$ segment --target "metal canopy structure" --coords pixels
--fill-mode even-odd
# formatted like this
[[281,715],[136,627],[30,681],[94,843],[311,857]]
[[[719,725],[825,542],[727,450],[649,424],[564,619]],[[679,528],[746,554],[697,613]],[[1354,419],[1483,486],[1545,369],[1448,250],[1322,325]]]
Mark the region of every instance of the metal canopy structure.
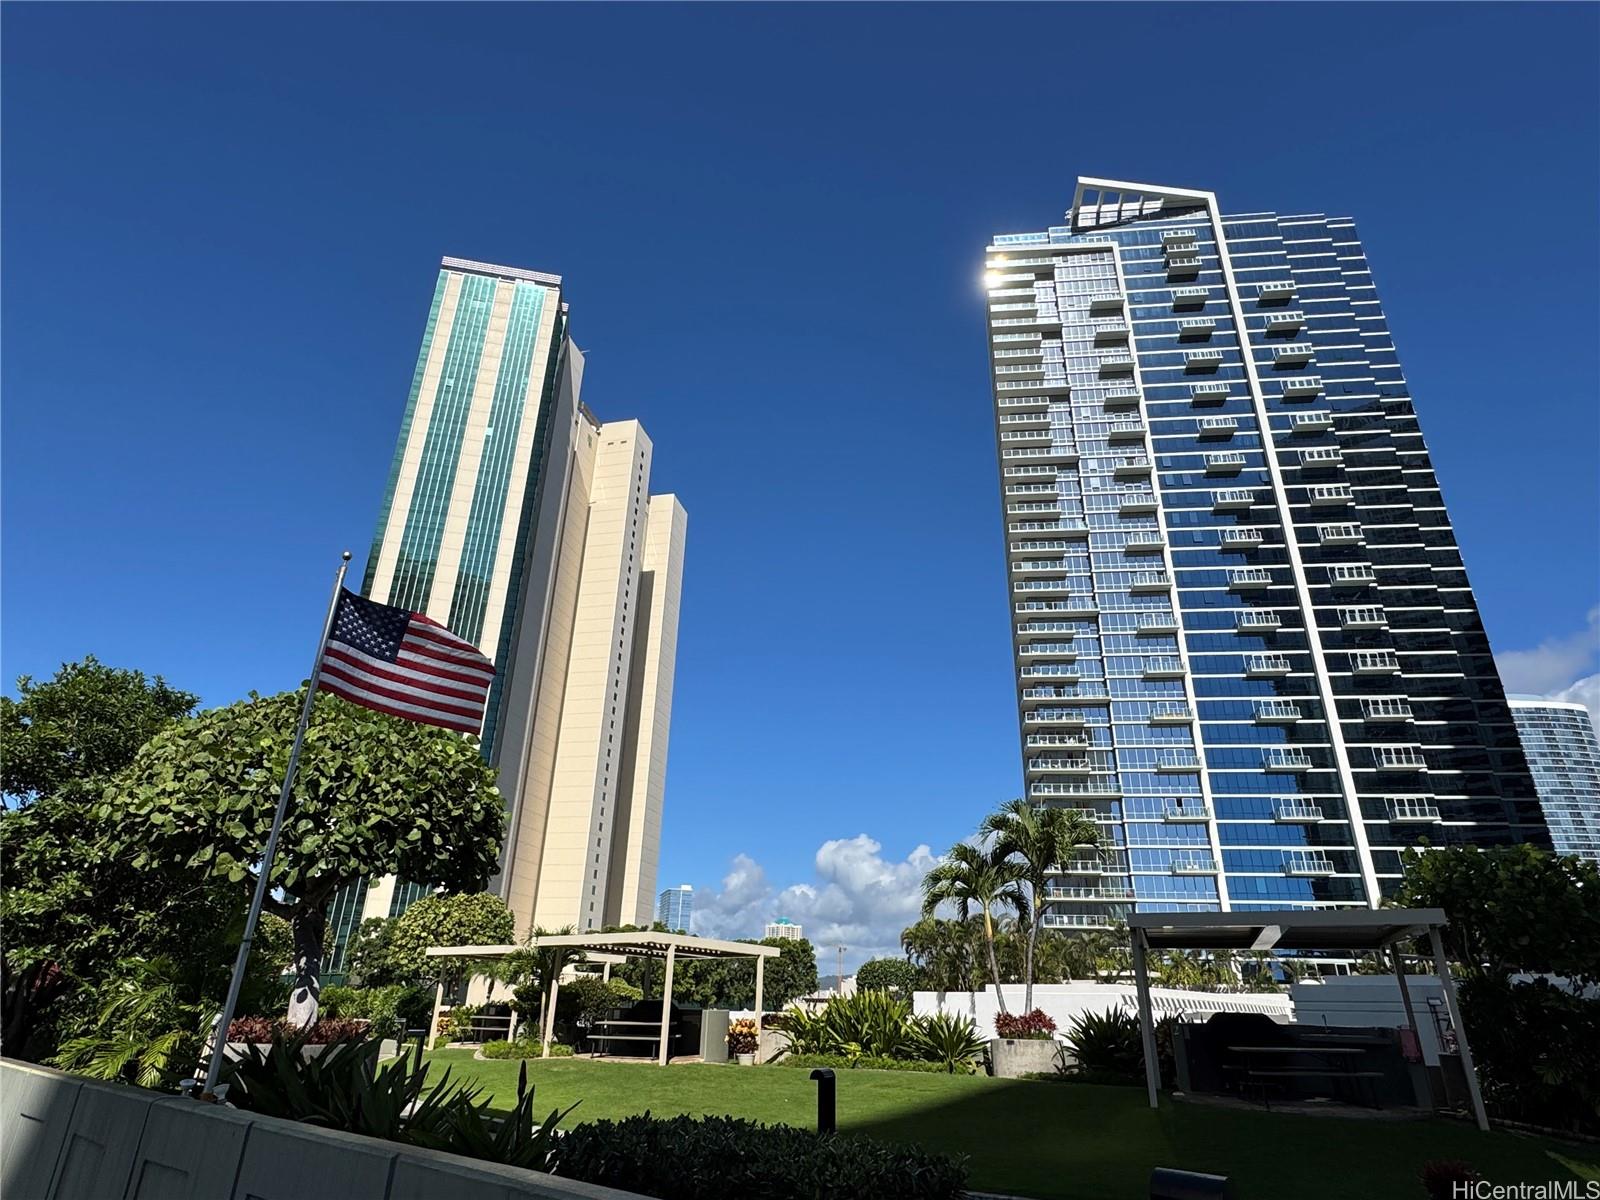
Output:
[[1160,1079],[1150,998],[1147,958],[1151,950],[1339,951],[1387,953],[1398,984],[1409,1027],[1417,1035],[1415,1014],[1399,953],[1399,943],[1426,936],[1455,1033],[1478,1128],[1489,1128],[1465,1025],[1438,931],[1449,922],[1443,909],[1340,909],[1207,912],[1135,913],[1128,916],[1150,1107],[1157,1108]]
[[[608,977],[610,965],[633,957],[665,961],[662,997],[658,1065],[666,1065],[669,1047],[668,1035],[675,962],[678,958],[704,960],[750,958],[755,960],[755,1011],[761,1013],[764,996],[764,961],[782,954],[778,947],[646,930],[625,932],[537,935],[520,944],[431,947],[425,951],[426,957],[496,960],[525,949],[562,948],[582,950],[593,960],[604,963]],[[543,1053],[548,1056],[560,986],[559,978],[553,981],[550,1000],[542,1022]],[[436,1030],[443,1002],[443,981],[437,985],[432,1028]]]

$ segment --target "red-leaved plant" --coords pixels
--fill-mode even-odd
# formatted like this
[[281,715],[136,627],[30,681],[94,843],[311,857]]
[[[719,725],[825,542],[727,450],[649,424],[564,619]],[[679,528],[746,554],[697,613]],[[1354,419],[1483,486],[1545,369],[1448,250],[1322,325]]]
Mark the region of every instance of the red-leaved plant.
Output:
[[1056,1031],[1056,1022],[1042,1010],[1036,1008],[1027,1014],[1017,1015],[1005,1013],[996,1014],[994,1021],[997,1036],[1004,1039],[1049,1039]]
[[286,1040],[304,1032],[305,1045],[324,1045],[358,1039],[364,1035],[368,1022],[364,1020],[340,1018],[328,1018],[320,1020],[304,1031],[291,1026],[282,1018],[259,1016],[247,1016],[234,1019],[229,1025],[228,1038],[229,1043],[247,1043],[266,1044],[272,1042],[275,1030]]

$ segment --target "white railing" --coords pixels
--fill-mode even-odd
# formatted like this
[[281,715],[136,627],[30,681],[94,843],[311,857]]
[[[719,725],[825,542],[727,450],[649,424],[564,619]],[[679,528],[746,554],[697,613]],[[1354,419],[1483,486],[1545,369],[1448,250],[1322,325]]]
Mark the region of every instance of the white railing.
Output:
[[1282,822],[1303,822],[1320,821],[1324,818],[1323,811],[1319,805],[1308,801],[1285,799],[1274,803],[1274,818]]
[[1256,588],[1270,585],[1272,578],[1270,570],[1256,567],[1231,568],[1228,573],[1229,586],[1237,588]]
[[1283,674],[1290,671],[1290,662],[1286,656],[1253,654],[1248,656],[1246,660],[1246,670],[1248,674]]
[[1334,565],[1329,568],[1329,579],[1336,584],[1370,584],[1376,582],[1376,576],[1372,566],[1365,564],[1356,564],[1352,565]]
[[1361,702],[1363,717],[1369,720],[1410,720],[1413,716],[1413,710],[1410,704],[1404,700],[1388,698],[1363,698]]
[[1442,815],[1437,805],[1431,802],[1418,799],[1391,797],[1387,802],[1390,819],[1396,821],[1419,822],[1437,822],[1442,820]]
[[1201,873],[1208,874],[1216,872],[1216,864],[1211,855],[1198,853],[1173,853],[1170,862],[1171,872],[1180,874]]
[[1242,610],[1236,614],[1236,628],[1242,630],[1267,630],[1279,628],[1282,620],[1275,611]]
[[1334,873],[1335,865],[1327,855],[1320,852],[1292,851],[1285,854],[1284,868],[1287,873],[1295,875],[1324,875]]
[[1351,654],[1352,669],[1359,673],[1393,673],[1399,671],[1400,665],[1395,652],[1386,651],[1358,651]]
[[1326,545],[1349,544],[1357,544],[1363,540],[1361,527],[1356,524],[1343,524],[1321,525],[1317,527],[1319,542]]
[[1214,508],[1237,507],[1248,507],[1253,505],[1255,501],[1255,493],[1249,489],[1227,489],[1212,492],[1212,503]]
[[1220,541],[1223,546],[1250,546],[1263,544],[1264,538],[1260,530],[1254,529],[1228,529],[1222,531]]
[[1313,759],[1304,750],[1276,747],[1265,749],[1263,758],[1264,764],[1268,770],[1291,770],[1296,771],[1310,769],[1313,765]]
[[1198,423],[1199,432],[1203,434],[1212,433],[1231,433],[1237,429],[1237,422],[1235,418],[1227,416],[1201,417]]
[[1158,702],[1152,704],[1148,720],[1153,723],[1170,721],[1175,722],[1187,722],[1192,720],[1192,711],[1186,703],[1178,702]]
[[1413,747],[1401,747],[1381,746],[1376,748],[1375,757],[1378,768],[1384,770],[1426,770],[1426,761],[1421,751]]
[[1298,721],[1303,715],[1298,705],[1292,702],[1277,700],[1256,700],[1254,708],[1256,719],[1272,721]]

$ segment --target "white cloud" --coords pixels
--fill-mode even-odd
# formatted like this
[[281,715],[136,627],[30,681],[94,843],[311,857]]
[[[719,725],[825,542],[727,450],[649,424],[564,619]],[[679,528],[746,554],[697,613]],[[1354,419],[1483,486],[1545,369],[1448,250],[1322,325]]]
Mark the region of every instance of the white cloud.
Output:
[[1584,704],[1588,709],[1597,727],[1600,727],[1600,673],[1586,676],[1570,685],[1551,694],[1550,698]]
[[899,954],[900,931],[920,916],[922,878],[936,861],[928,845],[918,845],[904,860],[894,861],[882,857],[882,845],[864,832],[852,838],[825,841],[815,853],[815,878],[774,889],[763,867],[745,854],[736,855],[720,890],[695,893],[694,932],[716,937],[759,937],[766,922],[781,916],[803,925],[805,936],[818,948],[819,971],[829,975],[836,953],[833,948],[844,944],[847,971],[871,957]]
[[1586,629],[1571,634],[1546,639],[1533,649],[1504,652],[1496,656],[1496,664],[1507,691],[1550,696],[1587,685],[1594,691],[1593,676],[1583,679],[1578,678],[1593,671],[1597,649],[1600,645],[1600,605],[1588,611]]

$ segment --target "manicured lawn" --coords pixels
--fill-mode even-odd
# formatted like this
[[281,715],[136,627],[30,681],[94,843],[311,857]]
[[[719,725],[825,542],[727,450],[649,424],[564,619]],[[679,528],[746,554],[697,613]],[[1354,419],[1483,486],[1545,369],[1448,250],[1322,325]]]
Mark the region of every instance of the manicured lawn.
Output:
[[[840,1072],[838,1100],[839,1129],[968,1156],[974,1188],[1063,1200],[1124,1200],[1144,1194],[1152,1167],[1172,1166],[1231,1175],[1239,1200],[1345,1200],[1350,1197],[1422,1198],[1419,1171],[1432,1158],[1469,1162],[1496,1184],[1575,1179],[1574,1169],[1600,1179],[1600,1146],[1576,1146],[1502,1132],[1481,1135],[1469,1125],[1450,1121],[1368,1120],[1220,1109],[1164,1099],[1160,1112],[1148,1110],[1143,1089],[879,1071]],[[805,1127],[815,1124],[815,1086],[803,1069],[686,1064],[667,1067],[569,1059],[527,1064],[542,1111],[581,1102],[566,1123],[636,1114],[726,1114]],[[515,1097],[519,1062],[478,1062],[466,1051],[440,1051],[429,1057],[498,1096]]]

